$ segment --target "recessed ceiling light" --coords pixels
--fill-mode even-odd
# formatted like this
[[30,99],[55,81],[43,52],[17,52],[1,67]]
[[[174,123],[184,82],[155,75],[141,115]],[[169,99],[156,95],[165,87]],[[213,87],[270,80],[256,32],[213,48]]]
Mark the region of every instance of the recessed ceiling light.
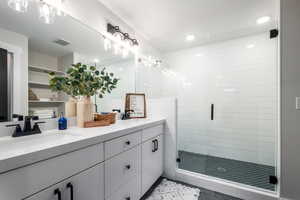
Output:
[[195,36],[193,35],[187,35],[186,37],[186,41],[194,41],[195,40]]
[[194,56],[198,57],[203,57],[204,55],[200,53],[199,53]]
[[99,60],[98,59],[94,59],[95,64],[96,63],[99,63]]
[[271,17],[269,16],[264,16],[259,18],[258,18],[256,22],[256,23],[260,25],[260,24],[264,24],[270,21],[271,19]]
[[249,44],[245,47],[249,49],[256,47],[255,46],[254,44],[253,44]]

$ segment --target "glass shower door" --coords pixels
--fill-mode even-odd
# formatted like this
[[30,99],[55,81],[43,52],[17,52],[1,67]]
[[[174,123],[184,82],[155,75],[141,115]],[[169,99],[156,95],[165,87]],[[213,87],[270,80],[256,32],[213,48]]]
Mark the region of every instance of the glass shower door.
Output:
[[[176,59],[191,59],[184,64],[185,69],[193,68],[192,73],[186,73],[186,76],[191,83],[189,87],[178,91],[178,154],[180,160],[178,167],[185,170],[231,181],[272,191],[276,190],[276,169],[278,126],[278,93],[279,89],[278,70],[277,39],[270,39],[268,32],[199,47],[182,52]],[[191,57],[200,51],[202,55],[196,59]],[[180,61],[175,64],[177,70],[181,69]]]

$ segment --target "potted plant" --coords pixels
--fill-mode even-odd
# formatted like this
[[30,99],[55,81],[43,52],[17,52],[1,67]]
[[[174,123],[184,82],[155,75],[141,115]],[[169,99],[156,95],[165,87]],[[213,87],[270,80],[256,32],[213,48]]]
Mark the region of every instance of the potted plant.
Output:
[[77,124],[80,128],[84,126],[84,122],[93,120],[92,110],[93,106],[91,101],[91,97],[95,95],[99,95],[99,98],[103,98],[105,94],[110,93],[117,86],[119,79],[115,78],[113,73],[107,72],[105,68],[99,70],[94,66],[90,66],[79,63],[72,65],[67,71],[66,76],[56,76],[55,73],[50,73],[50,87],[52,91],[61,91],[65,93],[74,99],[77,99]]

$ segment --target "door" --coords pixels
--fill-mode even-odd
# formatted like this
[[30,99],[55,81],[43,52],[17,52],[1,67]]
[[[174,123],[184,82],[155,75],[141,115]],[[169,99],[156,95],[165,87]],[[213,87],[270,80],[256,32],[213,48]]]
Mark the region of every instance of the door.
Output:
[[163,136],[161,135],[156,137],[149,140],[142,144],[142,195],[144,195],[162,174],[163,172]]
[[[182,86],[177,88],[178,106],[177,112],[178,122],[178,168],[188,171],[254,187],[275,191],[276,189],[277,153],[279,112],[278,108],[279,98],[279,88],[278,45],[278,39],[270,36],[270,31],[256,34],[211,44],[203,45],[199,48],[183,50],[173,58],[174,70],[181,72],[191,84]],[[196,58],[192,56],[197,54],[200,49],[203,56]]]
[[104,169],[102,164],[101,164],[87,170],[51,187],[40,192],[26,199],[27,200],[104,200]]

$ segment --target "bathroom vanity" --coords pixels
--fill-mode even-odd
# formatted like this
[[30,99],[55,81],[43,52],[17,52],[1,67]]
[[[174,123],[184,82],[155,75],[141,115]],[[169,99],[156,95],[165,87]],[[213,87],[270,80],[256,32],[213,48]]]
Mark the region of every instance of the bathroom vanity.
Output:
[[18,138],[4,137],[0,138],[0,199],[11,200],[19,200],[23,199],[32,200],[105,200],[139,200],[151,186],[163,173],[163,157],[164,147],[163,143],[164,133],[164,126],[165,120],[162,118],[144,119],[121,121],[114,125],[106,127],[90,128],[86,129],[74,127],[64,131],[51,130],[43,132],[43,134]]

